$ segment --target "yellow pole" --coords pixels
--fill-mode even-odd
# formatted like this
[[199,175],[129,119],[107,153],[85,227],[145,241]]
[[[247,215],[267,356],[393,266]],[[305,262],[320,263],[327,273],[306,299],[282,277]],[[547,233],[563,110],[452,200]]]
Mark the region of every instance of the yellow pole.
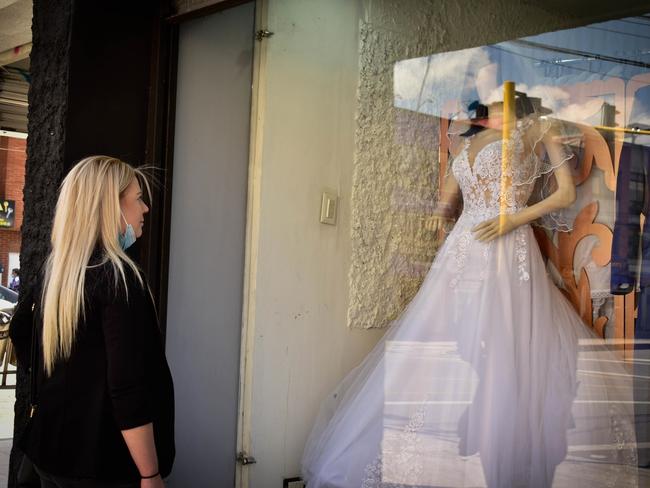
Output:
[[503,114],[502,161],[501,183],[500,202],[500,225],[503,225],[504,216],[507,208],[505,196],[512,183],[506,176],[509,172],[508,167],[512,162],[512,158],[510,141],[516,121],[515,104],[515,83],[512,81],[504,81]]

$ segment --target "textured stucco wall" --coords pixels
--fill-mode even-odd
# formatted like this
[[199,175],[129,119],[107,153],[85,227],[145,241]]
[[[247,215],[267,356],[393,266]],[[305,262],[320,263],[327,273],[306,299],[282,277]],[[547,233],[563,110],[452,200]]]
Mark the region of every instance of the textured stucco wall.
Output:
[[601,2],[561,2],[553,0],[542,2],[513,0],[467,1],[457,0],[363,0],[359,30],[359,75],[355,157],[352,188],[351,217],[352,254],[350,272],[350,300],[347,324],[354,328],[386,327],[398,315],[417,290],[437,248],[433,235],[425,230],[424,219],[431,210],[438,182],[438,130],[432,119],[393,107],[393,67],[397,61],[498,42],[627,15],[643,10],[643,2],[622,2],[612,5]]
[[431,5],[425,1],[416,3],[400,29],[381,27],[392,18],[390,5],[382,4],[383,10],[379,15],[377,2],[368,2],[360,28],[360,63],[356,136],[356,150],[352,194],[352,262],[350,270],[350,302],[348,318],[349,325],[360,328],[383,327],[396,317],[417,290],[423,275],[435,252],[435,243],[423,224],[423,219],[431,210],[437,174],[437,128],[429,117],[393,107],[393,66],[396,61],[406,58],[409,52],[427,50],[422,44],[431,44],[431,50],[439,41],[435,30],[421,37],[409,34],[407,25],[416,25],[417,19],[429,13]]
[[[298,476],[300,456],[316,413],[328,393],[367,353],[383,334],[382,329],[368,330],[351,329],[346,326],[348,299],[347,278],[350,266],[350,199],[354,146],[354,119],[358,78],[358,3],[350,0],[270,0],[266,25],[275,35],[264,42],[266,55],[260,89],[264,114],[262,121],[259,150],[261,171],[255,175],[260,180],[259,223],[256,280],[253,286],[248,365],[252,365],[251,453],[258,461],[248,472],[250,488],[281,487],[283,478]],[[338,220],[336,226],[319,223],[321,191],[331,189],[339,194]]]

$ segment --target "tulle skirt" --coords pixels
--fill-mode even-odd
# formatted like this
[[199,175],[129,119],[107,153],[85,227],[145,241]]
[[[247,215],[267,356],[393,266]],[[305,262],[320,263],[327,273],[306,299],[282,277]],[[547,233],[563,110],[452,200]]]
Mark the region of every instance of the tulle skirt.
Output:
[[632,393],[633,379],[619,357],[585,324],[550,279],[530,226],[524,226],[487,244],[476,241],[470,230],[476,222],[464,214],[446,240],[416,296],[364,361],[351,372],[323,404],[304,451],[302,469],[308,488],[362,488],[410,486],[463,487],[637,486]]

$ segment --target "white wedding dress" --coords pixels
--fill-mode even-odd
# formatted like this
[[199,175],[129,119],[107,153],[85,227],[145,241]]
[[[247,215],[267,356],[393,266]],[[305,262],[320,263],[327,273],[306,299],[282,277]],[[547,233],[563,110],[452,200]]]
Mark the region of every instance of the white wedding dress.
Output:
[[529,224],[486,244],[475,240],[471,228],[503,211],[513,213],[525,206],[541,171],[541,160],[526,135],[533,121],[520,121],[510,141],[515,162],[502,179],[501,140],[482,147],[473,164],[468,160],[467,143],[453,161],[452,170],[462,192],[464,209],[433,263],[416,296],[369,355],[326,400],[310,436],[301,462],[308,488],[477,487],[618,487],[637,486],[632,380],[620,360],[581,320],[570,303],[552,282]]

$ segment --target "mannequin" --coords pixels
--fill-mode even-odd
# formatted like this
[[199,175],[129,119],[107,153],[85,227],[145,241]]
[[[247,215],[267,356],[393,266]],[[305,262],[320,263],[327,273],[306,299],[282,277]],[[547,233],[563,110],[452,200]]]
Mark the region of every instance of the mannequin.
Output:
[[[535,221],[544,215],[569,206],[575,201],[575,188],[570,171],[566,166],[562,164],[554,173],[559,188],[551,196],[511,216],[495,218],[481,223],[473,229],[478,240],[488,242],[517,228]],[[503,102],[495,102],[488,106],[487,118],[480,119],[476,122],[486,128],[476,135],[470,145],[468,152],[469,161],[474,161],[477,154],[484,146],[500,138],[503,131]],[[436,210],[427,223],[427,228],[434,232],[445,227],[452,218],[453,214],[452,210],[456,207],[459,195],[459,187],[457,182],[454,178],[447,174],[440,196],[439,202]],[[558,160],[562,158],[561,149],[555,140],[557,135],[554,131],[549,131],[544,135],[543,142],[551,160]]]
[[[530,223],[573,202],[576,194],[570,171],[565,163],[570,157],[556,139],[552,122],[532,116],[504,124],[513,117],[497,103],[489,106],[485,128],[452,141],[452,159],[436,214],[428,224],[433,231],[449,220],[461,196],[464,208],[437,254],[417,294],[370,353],[324,401],[305,448],[301,467],[308,488],[382,488],[388,486],[525,487],[540,488],[575,486],[575,460],[564,463],[570,445],[588,452],[590,446],[598,446],[599,463],[587,461],[580,466],[582,476],[604,480],[608,486],[634,486],[636,459],[631,393],[625,371],[603,342],[582,321],[568,301],[550,280]],[[537,181],[552,175],[558,183],[554,192],[535,203],[533,192]],[[580,341],[590,342],[588,357],[580,357]],[[506,136],[501,138],[502,125],[512,125]],[[544,146],[543,156],[538,155],[538,142]]]

